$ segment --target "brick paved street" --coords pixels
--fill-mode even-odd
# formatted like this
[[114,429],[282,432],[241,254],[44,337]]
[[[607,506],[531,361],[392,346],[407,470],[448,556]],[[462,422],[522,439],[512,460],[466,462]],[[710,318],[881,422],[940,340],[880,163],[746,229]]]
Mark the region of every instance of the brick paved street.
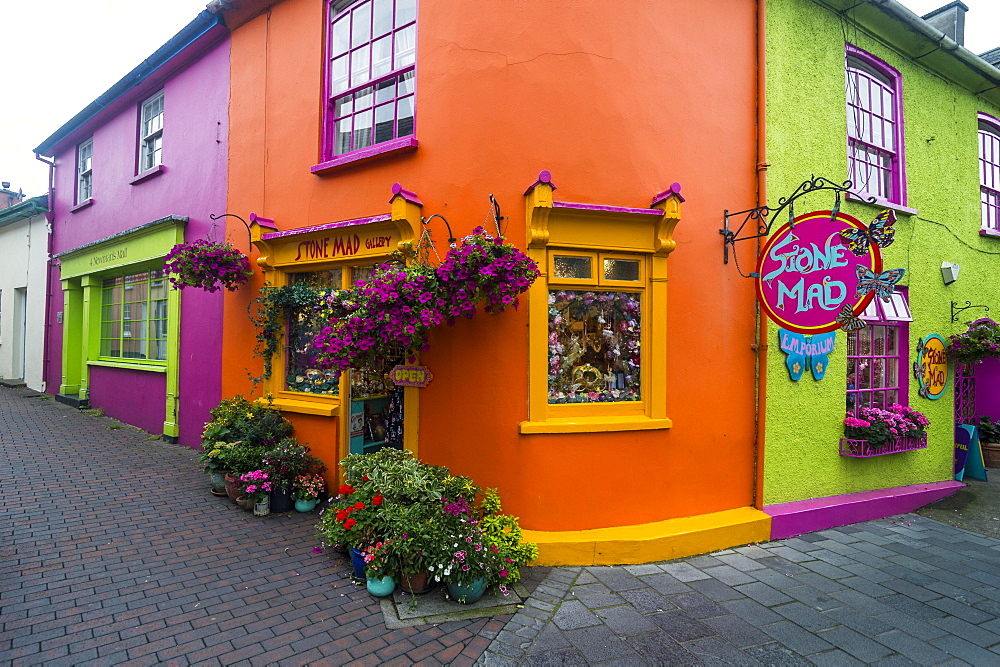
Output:
[[527,579],[533,595],[515,615],[387,630],[377,600],[349,581],[346,561],[312,553],[314,516],[293,513],[259,519],[210,494],[194,453],[103,417],[85,414],[22,390],[0,388],[0,664],[448,664],[700,664],[1000,664],[1000,541],[912,514],[669,562],[623,567],[529,569]]

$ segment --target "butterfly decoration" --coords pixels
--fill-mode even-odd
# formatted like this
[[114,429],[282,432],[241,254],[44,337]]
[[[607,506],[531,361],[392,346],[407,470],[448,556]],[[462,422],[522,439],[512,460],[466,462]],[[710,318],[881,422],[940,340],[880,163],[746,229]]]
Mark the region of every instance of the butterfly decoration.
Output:
[[[924,378],[926,374],[926,363],[922,363],[916,360],[913,364],[913,372],[915,379],[919,380]],[[918,350],[920,349],[918,346]]]
[[889,209],[885,209],[871,222],[867,229],[849,228],[838,233],[846,243],[853,254],[857,256],[863,256],[867,254],[869,245],[875,245],[881,247],[887,247],[893,243],[895,230],[892,226],[896,221],[895,213]]
[[905,274],[905,268],[896,268],[876,274],[866,266],[859,264],[856,268],[856,273],[858,280],[856,297],[860,297],[874,291],[883,301],[888,302],[895,289],[895,285]]
[[779,328],[778,333],[781,350],[786,353],[786,364],[792,381],[798,381],[802,376],[807,365],[809,367],[815,380],[823,380],[829,361],[828,356],[835,346],[836,331],[822,334],[808,335],[793,332]]
[[866,323],[859,317],[854,315],[852,306],[848,303],[844,303],[839,314],[836,316],[836,322],[841,325],[841,329],[848,332],[854,331],[865,327]]

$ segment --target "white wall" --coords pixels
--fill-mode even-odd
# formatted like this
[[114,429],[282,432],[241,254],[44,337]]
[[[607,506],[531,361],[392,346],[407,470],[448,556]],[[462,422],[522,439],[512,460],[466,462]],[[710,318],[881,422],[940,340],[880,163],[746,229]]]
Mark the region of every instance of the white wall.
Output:
[[[42,377],[43,361],[44,318],[48,233],[44,214],[37,215],[0,227],[0,376],[7,379],[21,377],[30,388],[40,391],[44,390]],[[16,303],[18,289],[24,289],[23,375],[19,369],[22,348],[20,344],[21,333],[17,329],[21,324]]]

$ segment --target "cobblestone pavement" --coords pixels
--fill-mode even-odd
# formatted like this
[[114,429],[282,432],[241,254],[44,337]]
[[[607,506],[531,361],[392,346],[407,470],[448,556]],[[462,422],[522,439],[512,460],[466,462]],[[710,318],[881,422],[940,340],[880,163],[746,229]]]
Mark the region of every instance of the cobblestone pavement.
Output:
[[390,630],[385,627],[378,602],[349,580],[347,562],[312,553],[314,516],[296,514],[257,518],[210,494],[192,451],[156,440],[105,417],[88,415],[22,390],[0,390],[0,664],[305,664],[700,664],[1000,664],[1000,541],[913,514],[667,562],[624,567],[528,568],[526,582],[534,593],[515,615]]

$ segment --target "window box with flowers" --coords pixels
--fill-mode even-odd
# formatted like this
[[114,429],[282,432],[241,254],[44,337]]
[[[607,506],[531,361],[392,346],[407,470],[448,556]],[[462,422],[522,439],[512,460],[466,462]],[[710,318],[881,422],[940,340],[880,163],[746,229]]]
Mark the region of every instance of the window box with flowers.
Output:
[[857,416],[849,415],[845,418],[845,437],[840,440],[840,456],[864,458],[927,448],[927,434],[925,429],[929,426],[929,420],[921,413],[909,407],[893,403],[888,410],[871,407],[860,408]]

